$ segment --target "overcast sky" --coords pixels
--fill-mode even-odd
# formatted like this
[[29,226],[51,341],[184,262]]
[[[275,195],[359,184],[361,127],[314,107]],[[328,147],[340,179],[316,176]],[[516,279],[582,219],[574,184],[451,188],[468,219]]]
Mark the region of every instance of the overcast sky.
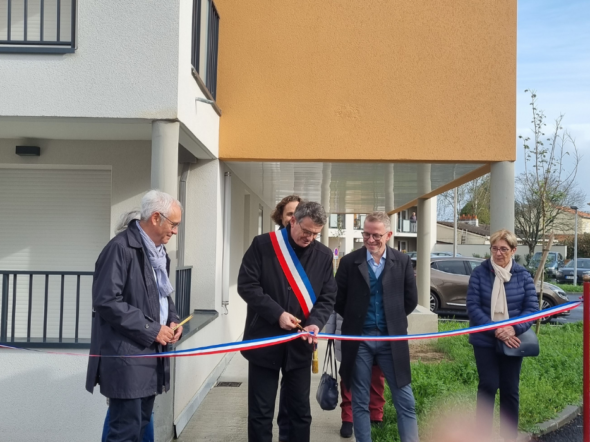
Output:
[[[562,124],[575,136],[577,146],[584,156],[577,181],[581,189],[590,189],[590,0],[518,0],[517,111],[517,136],[530,134],[531,111],[529,106],[530,98],[523,90],[534,89],[538,97],[538,108],[545,111],[548,123],[554,120],[562,112],[565,116]],[[516,171],[521,172],[524,168],[522,142],[518,141]],[[587,202],[590,202],[590,190],[585,190]],[[589,211],[590,207],[584,204],[584,209]]]

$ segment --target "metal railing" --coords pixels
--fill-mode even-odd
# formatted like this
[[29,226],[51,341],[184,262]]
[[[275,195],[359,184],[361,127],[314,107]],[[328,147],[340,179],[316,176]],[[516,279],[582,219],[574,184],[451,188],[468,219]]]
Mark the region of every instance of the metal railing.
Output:
[[410,233],[417,233],[417,223],[416,221],[412,221],[408,219],[399,219],[398,222],[397,228],[397,232]]
[[0,52],[35,53],[71,53],[75,51],[76,43],[76,18],[77,0],[0,0],[0,17],[4,17],[6,21],[0,22]]
[[175,305],[179,316],[182,320],[190,314],[190,300],[191,290],[192,270],[192,266],[177,267],[176,274],[176,294]]
[[[66,347],[85,348],[89,347],[92,318],[92,272],[58,271],[0,271],[0,343],[13,344],[17,346],[24,344],[28,347]],[[183,319],[190,314],[190,302],[192,266],[186,266],[176,269],[176,305],[179,316]]]
[[[93,272],[20,271],[0,271],[0,278],[2,282],[0,312],[0,342],[9,343],[60,344],[88,344],[90,337],[91,307],[91,285]],[[41,288],[34,283],[42,282]],[[83,331],[80,324],[84,324]]]

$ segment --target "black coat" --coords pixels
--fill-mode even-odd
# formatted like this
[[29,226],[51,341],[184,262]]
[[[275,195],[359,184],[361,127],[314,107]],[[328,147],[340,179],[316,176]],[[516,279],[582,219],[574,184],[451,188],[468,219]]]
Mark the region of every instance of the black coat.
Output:
[[[127,229],[116,236],[105,246],[96,263],[92,291],[94,313],[93,314],[90,355],[129,355],[154,353],[165,351],[155,340],[161,327],[159,320],[160,314],[159,294],[152,267],[146,254],[136,222],[132,222]],[[87,372],[86,389],[92,393],[95,385],[99,382],[101,394],[109,398],[130,399],[150,396],[168,390],[170,382],[170,367],[168,358],[106,358],[90,357]],[[173,301],[169,295],[169,312],[167,323],[180,322]],[[169,258],[166,266],[169,273]]]
[[[342,335],[361,335],[367,314],[370,298],[370,285],[367,258],[367,248],[362,248],[346,255],[341,260],[336,276],[338,292],[335,308],[336,312],[343,317],[342,330]],[[385,266],[382,273],[383,295],[383,306],[389,335],[407,335],[407,316],[417,307],[417,288],[413,269],[410,258],[406,255],[387,246]],[[411,373],[408,341],[391,342],[392,355],[397,386],[401,388],[411,382]],[[341,341],[342,360],[340,368],[340,374],[346,386],[350,387],[354,365],[360,343],[359,341]]]
[[[301,262],[316,295],[316,301],[306,321],[301,307],[279,264],[271,242],[269,233],[256,236],[243,258],[238,277],[238,292],[247,304],[247,314],[243,340],[256,339],[277,336],[296,332],[284,330],[279,326],[279,317],[285,311],[302,320],[302,326],[314,324],[322,329],[332,312],[337,289],[333,273],[332,253],[330,249],[317,241],[313,241],[305,250]],[[310,365],[313,346],[300,339],[283,344],[242,352],[243,356],[252,363],[263,367],[290,370]]]

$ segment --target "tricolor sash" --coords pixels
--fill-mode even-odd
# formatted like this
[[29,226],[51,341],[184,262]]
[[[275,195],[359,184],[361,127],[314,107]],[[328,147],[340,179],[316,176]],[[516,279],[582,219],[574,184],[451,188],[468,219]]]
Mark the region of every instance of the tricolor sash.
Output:
[[316,300],[315,294],[308,277],[293,249],[289,242],[287,227],[277,232],[270,232],[271,241],[276,255],[280,265],[302,308],[305,318],[307,318]]

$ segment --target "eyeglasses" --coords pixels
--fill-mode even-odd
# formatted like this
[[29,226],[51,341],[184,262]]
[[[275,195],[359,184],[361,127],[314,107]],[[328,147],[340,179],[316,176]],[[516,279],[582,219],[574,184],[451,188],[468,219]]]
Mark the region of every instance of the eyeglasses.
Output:
[[175,223],[173,222],[168,218],[160,212],[159,211],[159,215],[165,219],[171,224],[171,228],[174,229],[178,227],[180,223]]
[[382,237],[386,235],[382,234],[373,234],[366,232],[362,231],[364,232],[361,232],[364,239],[366,240],[372,237],[375,241],[377,241],[381,240]]
[[303,228],[299,222],[297,222],[302,232],[305,237],[310,237],[314,238],[318,236],[321,232],[313,232]]
[[505,254],[512,250],[511,249],[506,247],[490,247],[491,251],[495,254],[495,253],[500,252],[503,254]]

